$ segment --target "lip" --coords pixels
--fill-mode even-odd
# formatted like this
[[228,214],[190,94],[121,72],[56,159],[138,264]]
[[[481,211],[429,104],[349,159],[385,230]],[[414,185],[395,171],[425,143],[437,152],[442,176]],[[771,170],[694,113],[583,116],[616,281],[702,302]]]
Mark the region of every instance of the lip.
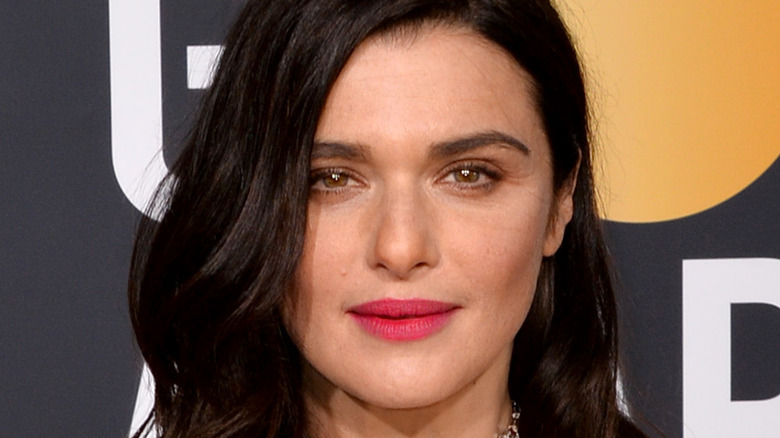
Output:
[[451,303],[420,299],[381,299],[360,304],[348,309],[347,313],[354,319],[363,330],[372,335],[386,340],[397,341],[410,341],[426,338],[441,330],[460,306]]

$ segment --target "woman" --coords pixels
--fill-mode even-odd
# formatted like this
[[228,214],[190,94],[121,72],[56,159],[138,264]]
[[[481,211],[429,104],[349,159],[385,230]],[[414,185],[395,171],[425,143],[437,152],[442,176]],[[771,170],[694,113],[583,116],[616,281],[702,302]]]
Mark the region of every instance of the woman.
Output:
[[611,279],[594,200],[586,99],[576,53],[556,12],[548,1],[302,1],[249,1],[227,41],[221,63],[188,144],[160,191],[156,208],[166,211],[161,223],[143,222],[133,259],[130,287],[131,312],[138,343],[156,381],[156,405],[147,425],[166,437],[337,437],[341,436],[590,437],[642,436],[618,408],[616,316]]

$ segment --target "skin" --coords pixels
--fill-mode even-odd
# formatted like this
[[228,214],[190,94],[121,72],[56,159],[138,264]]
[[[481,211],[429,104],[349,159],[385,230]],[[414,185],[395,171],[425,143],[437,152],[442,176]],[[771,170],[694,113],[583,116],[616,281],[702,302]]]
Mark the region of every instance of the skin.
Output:
[[[557,251],[572,213],[571,185],[556,192],[553,187],[550,149],[532,94],[528,75],[501,48],[466,29],[441,26],[424,28],[413,34],[373,37],[362,44],[348,62],[331,91],[318,125],[312,156],[312,184],[304,251],[290,299],[284,308],[286,326],[303,355],[305,400],[314,420],[312,435],[326,437],[494,436],[509,424],[511,412],[507,384],[513,337],[522,325],[533,299],[541,260]],[[412,341],[388,341],[365,332],[346,311],[353,306],[382,298],[438,300],[459,306],[443,328],[429,337]]]

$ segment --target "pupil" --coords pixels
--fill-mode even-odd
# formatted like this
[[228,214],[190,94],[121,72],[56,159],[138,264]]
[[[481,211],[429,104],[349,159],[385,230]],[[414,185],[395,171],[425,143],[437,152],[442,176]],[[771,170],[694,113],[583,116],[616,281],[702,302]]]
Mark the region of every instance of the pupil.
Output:
[[462,169],[459,173],[460,178],[458,178],[462,181],[467,182],[473,182],[477,180],[478,174],[477,172],[466,169]]

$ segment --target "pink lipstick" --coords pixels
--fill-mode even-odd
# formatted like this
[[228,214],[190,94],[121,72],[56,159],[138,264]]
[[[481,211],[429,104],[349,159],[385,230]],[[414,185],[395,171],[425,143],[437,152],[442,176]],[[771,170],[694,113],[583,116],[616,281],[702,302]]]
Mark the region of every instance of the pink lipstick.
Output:
[[420,339],[430,336],[441,329],[459,307],[451,303],[418,299],[401,300],[397,299],[382,299],[361,304],[348,309],[348,312],[365,331],[372,335],[391,341],[408,341]]

